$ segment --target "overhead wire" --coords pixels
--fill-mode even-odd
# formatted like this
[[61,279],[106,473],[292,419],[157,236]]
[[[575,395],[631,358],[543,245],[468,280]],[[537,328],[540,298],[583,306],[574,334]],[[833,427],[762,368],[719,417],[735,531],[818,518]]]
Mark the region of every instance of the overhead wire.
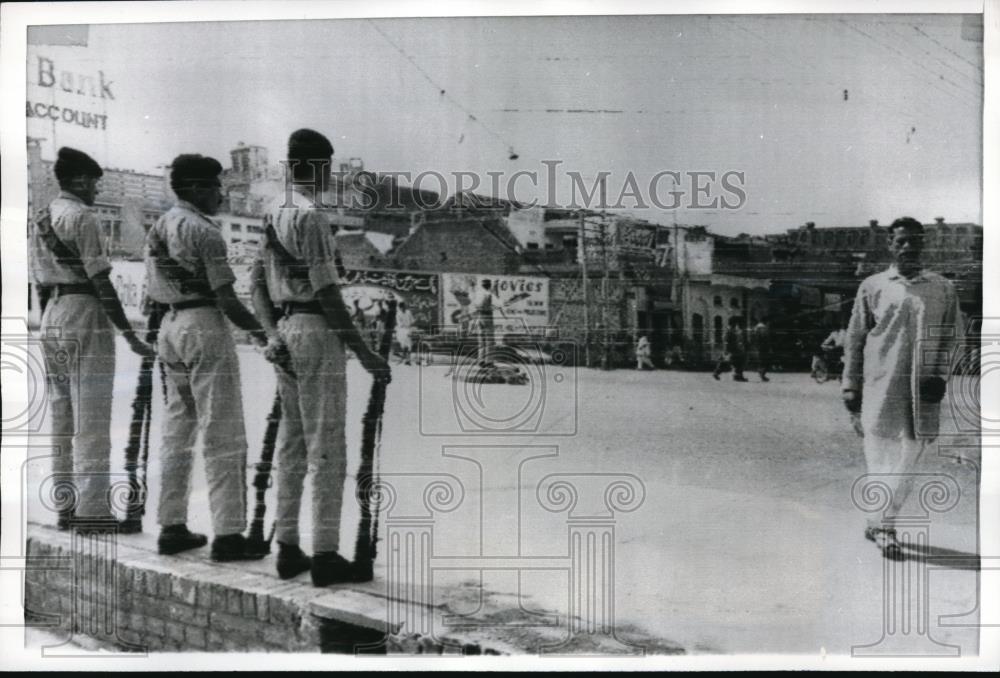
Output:
[[932,78],[930,79],[924,78],[925,83],[961,103],[969,103],[968,100],[964,101],[960,98],[955,93],[941,87],[938,82],[943,81],[951,85],[963,93],[978,96],[978,93],[967,89],[941,74],[931,70],[899,50],[893,46],[889,45],[868,33],[854,26],[842,19],[838,21],[846,27],[885,49],[910,62],[914,63],[916,67],[925,73],[931,75],[938,75],[937,79]]
[[485,131],[505,146],[505,148],[513,154],[513,146],[497,132],[480,120],[475,113],[452,96],[445,87],[438,82],[401,46],[396,42],[371,19],[366,19],[373,29],[421,74],[439,93],[440,97],[446,100],[466,115],[467,121],[476,123]]
[[[923,53],[930,58],[953,71],[959,75],[972,81],[977,88],[982,88],[983,84],[982,81],[971,75],[964,70],[962,70],[934,55],[929,49]],[[909,45],[915,45],[906,36],[899,33],[891,27],[885,27],[886,32],[892,31],[891,34],[901,39],[902,42]]]

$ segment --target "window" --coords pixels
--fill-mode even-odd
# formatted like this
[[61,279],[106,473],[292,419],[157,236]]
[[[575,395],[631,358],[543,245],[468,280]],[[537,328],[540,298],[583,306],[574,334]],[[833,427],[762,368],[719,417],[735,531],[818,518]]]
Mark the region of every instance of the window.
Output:
[[713,305],[716,307],[722,307],[723,305],[722,297],[717,295],[713,297]]
[[538,250],[539,248],[538,243],[534,242],[530,242],[526,244],[526,249],[531,250]]
[[740,301],[738,298],[734,297],[730,299],[730,304],[731,308],[738,309],[740,308]]
[[242,225],[238,223],[232,223],[231,226],[231,231],[234,233],[241,233],[242,231]]
[[263,228],[260,226],[249,224],[247,226],[247,233],[253,233],[258,234],[263,233]]

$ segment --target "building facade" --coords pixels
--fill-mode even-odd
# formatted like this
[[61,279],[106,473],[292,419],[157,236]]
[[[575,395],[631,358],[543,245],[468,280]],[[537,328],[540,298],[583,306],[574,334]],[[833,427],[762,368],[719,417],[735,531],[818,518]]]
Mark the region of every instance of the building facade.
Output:
[[[133,259],[141,256],[146,231],[170,206],[173,196],[169,191],[163,176],[113,168],[105,168],[99,184],[99,190],[95,204],[107,250],[114,257]],[[41,158],[41,146],[38,140],[29,138],[27,143],[29,188],[28,195],[29,213],[40,207],[48,204],[58,194],[59,188],[54,175],[54,161]]]

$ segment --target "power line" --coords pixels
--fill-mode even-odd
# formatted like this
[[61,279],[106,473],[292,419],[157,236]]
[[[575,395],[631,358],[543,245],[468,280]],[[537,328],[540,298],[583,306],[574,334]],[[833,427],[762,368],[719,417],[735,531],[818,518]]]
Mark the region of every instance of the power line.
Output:
[[[749,35],[770,49],[772,43],[761,35],[743,26],[734,19],[730,17],[722,17],[730,27],[735,28]],[[879,104],[901,115],[907,122],[907,126],[912,126],[913,111],[904,110],[894,105],[883,103]],[[799,62],[808,67],[817,74],[826,75],[823,71],[816,66],[813,62],[806,60]],[[781,66],[786,66],[788,62],[781,62]],[[768,57],[774,59],[770,56],[770,52],[766,52]]]
[[[928,57],[934,60],[962,76],[967,78],[973,82],[975,86],[981,88],[982,86],[982,82],[973,76],[970,75],[966,72],[939,58],[930,52],[930,50],[926,50],[924,53]],[[890,28],[887,28],[886,31],[892,31],[892,35],[899,37],[904,44],[913,44],[903,35],[902,35]]]
[[[942,75],[927,68],[918,62],[915,62],[911,57],[856,27],[848,23],[844,19],[839,19],[840,23],[851,30],[858,33],[869,40],[907,60],[913,62],[921,70],[929,74],[939,76],[937,80],[942,80],[950,84],[964,93],[979,96],[976,92],[968,90]],[[935,80],[925,80],[928,84],[943,93],[962,103],[962,100],[953,93],[940,87]]]
[[962,56],[950,48],[944,45],[915,25],[911,27],[920,34],[927,38],[937,45],[957,58],[981,72],[983,69],[983,64],[976,64]]
[[499,134],[484,123],[470,110],[463,105],[447,92],[446,88],[440,84],[424,69],[417,63],[415,59],[393,40],[371,19],[365,20],[404,58],[437,90],[442,98],[448,101],[466,115],[468,120],[479,124],[485,131],[503,144],[511,152],[512,160],[518,157],[513,152],[513,145],[509,143]]
[[[867,33],[851,25],[845,20],[839,17],[817,17],[796,16],[788,18],[827,23],[834,20],[874,42],[883,48],[891,51],[913,62],[913,58],[889,45],[885,44]],[[963,87],[921,64],[915,62],[917,67],[922,71],[932,76],[938,76],[938,80],[923,78],[919,78],[939,91],[962,103],[966,103],[949,90],[943,89],[937,82],[942,79],[964,93],[979,97],[979,94]],[[739,23],[732,17],[720,17],[727,20],[731,26],[753,37],[770,48],[772,43]],[[911,120],[914,114],[913,110],[907,111],[886,103],[880,104],[902,115],[908,120]],[[869,23],[888,24],[901,23],[903,22],[889,22],[873,21]],[[820,72],[812,62],[805,62],[820,74]],[[758,17],[771,19],[785,17]],[[911,19],[904,25],[912,25]]]

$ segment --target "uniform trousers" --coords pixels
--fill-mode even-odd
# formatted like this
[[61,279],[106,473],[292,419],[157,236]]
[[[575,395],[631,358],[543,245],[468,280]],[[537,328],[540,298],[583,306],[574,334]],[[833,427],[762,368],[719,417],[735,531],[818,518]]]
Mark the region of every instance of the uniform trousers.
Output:
[[48,304],[41,320],[42,342],[46,371],[47,396],[51,414],[52,440],[55,453],[53,463],[55,503],[60,510],[75,509],[75,515],[82,517],[101,517],[111,514],[110,487],[110,431],[115,365],[115,348],[114,329],[96,296],[81,294],[67,294],[52,299]]
[[312,478],[312,547],[314,552],[337,551],[339,544],[341,511],[346,473],[346,435],[345,431],[347,386],[345,353],[342,341],[329,326],[325,317],[318,314],[297,313],[281,319],[278,330],[289,350],[294,376],[280,370],[278,378],[282,407],[282,419],[276,450],[278,487],[276,539],[281,543],[296,546],[299,542],[299,520],[302,493],[307,472]]
[[221,311],[214,306],[166,312],[159,332],[157,350],[167,372],[167,406],[163,431],[161,492],[158,509],[158,522],[162,527],[187,523],[194,449],[200,433],[203,449],[213,530],[216,536],[240,533],[246,528],[247,449],[238,358],[230,329]]

